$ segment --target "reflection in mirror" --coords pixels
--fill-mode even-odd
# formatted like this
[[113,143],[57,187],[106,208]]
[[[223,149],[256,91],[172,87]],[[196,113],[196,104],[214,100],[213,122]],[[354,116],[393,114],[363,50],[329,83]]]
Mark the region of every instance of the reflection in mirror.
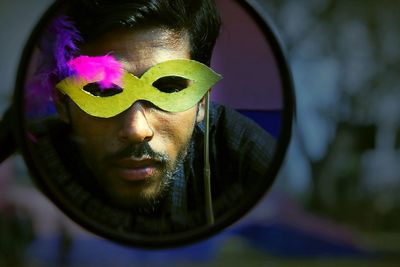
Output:
[[[289,72],[275,37],[264,20],[247,3],[224,0],[218,1],[218,9],[210,0],[187,2],[187,6],[174,7],[175,3],[159,0],[154,5],[149,3],[131,4],[136,1],[89,1],[75,1],[69,6],[55,5],[43,19],[29,43],[20,70],[25,79],[15,99],[23,118],[24,139],[21,143],[25,158],[40,189],[70,217],[96,234],[123,243],[142,246],[161,246],[176,245],[203,238],[231,224],[246,213],[270,187],[281,163],[289,140],[293,100]],[[82,58],[86,60],[82,68],[74,67],[73,61]],[[60,81],[70,93],[60,90]],[[213,48],[220,31],[220,35],[212,57]],[[213,86],[210,103],[208,90]],[[220,30],[219,10],[223,22]]]

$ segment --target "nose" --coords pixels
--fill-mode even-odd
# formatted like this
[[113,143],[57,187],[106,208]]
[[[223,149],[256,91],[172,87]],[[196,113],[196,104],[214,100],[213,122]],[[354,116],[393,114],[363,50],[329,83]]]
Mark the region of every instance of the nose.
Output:
[[153,130],[150,125],[147,117],[146,116],[146,109],[140,101],[134,103],[130,108],[121,114],[121,125],[118,133],[120,141],[127,143],[140,143],[146,141],[150,141],[154,134]]

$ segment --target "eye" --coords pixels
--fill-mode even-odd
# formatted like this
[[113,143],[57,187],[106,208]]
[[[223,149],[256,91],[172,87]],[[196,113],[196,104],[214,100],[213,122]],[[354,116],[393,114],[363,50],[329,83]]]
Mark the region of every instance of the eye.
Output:
[[157,79],[152,85],[162,92],[169,93],[173,93],[178,92],[186,88],[190,85],[191,81],[182,77],[176,76],[167,76]]
[[83,87],[83,90],[91,94],[92,95],[100,97],[107,97],[115,95],[122,92],[123,90],[122,88],[116,85],[115,85],[112,87],[105,88],[101,88],[99,84],[97,83],[89,83]]

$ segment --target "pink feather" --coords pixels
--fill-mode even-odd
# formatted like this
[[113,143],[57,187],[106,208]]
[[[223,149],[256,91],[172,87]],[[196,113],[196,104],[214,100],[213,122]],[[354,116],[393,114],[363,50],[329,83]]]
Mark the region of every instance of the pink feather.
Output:
[[93,57],[87,56],[80,56],[69,61],[68,65],[75,73],[77,75],[87,80],[97,80],[100,85],[101,89],[106,89],[112,87],[113,84],[120,85],[123,72],[123,68],[122,64],[118,61],[111,55],[107,55],[103,56],[97,56]]

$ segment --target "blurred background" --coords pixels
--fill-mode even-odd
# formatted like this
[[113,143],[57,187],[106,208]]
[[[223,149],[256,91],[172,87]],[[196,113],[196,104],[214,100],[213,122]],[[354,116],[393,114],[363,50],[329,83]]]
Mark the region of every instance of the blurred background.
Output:
[[[400,3],[395,0],[253,0],[265,11],[281,39],[292,71],[297,99],[297,116],[292,139],[285,162],[271,191],[245,218],[216,236],[193,245],[169,250],[149,251],[120,246],[87,233],[64,216],[34,188],[21,157],[17,153],[0,166],[0,266],[154,266],[162,264],[176,266],[400,266],[400,161],[400,91],[397,87],[400,82],[400,18],[398,14]],[[0,0],[0,80],[0,115],[4,112],[11,102],[16,70],[23,45],[36,21],[52,1],[48,0],[25,1],[21,0]]]

